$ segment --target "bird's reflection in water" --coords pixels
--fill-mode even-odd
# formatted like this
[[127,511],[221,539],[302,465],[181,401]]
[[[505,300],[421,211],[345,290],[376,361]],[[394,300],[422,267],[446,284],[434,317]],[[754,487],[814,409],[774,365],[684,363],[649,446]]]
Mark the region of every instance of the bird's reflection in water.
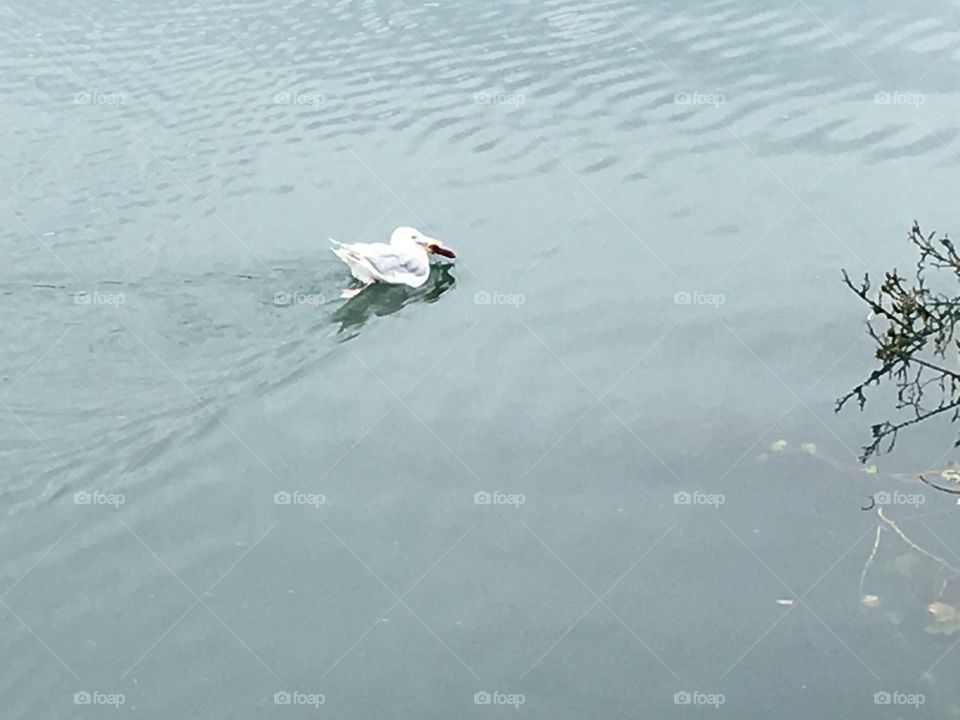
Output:
[[418,289],[400,285],[375,284],[348,301],[333,314],[333,321],[340,324],[337,337],[340,342],[345,342],[358,336],[362,328],[372,316],[388,316],[413,303],[422,302],[430,303],[434,302],[457,282],[451,273],[452,263],[434,264],[427,282]]

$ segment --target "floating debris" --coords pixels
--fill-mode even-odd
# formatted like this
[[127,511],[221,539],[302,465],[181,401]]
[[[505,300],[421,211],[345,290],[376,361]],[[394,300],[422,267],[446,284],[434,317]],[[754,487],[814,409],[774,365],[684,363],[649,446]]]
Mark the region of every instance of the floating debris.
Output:
[[960,473],[955,469],[952,468],[944,470],[940,473],[943,479],[956,483],[960,483]]
[[815,455],[817,451],[817,446],[813,443],[810,442],[801,444],[801,449],[802,451],[812,455]]
[[777,452],[785,450],[787,448],[788,444],[786,440],[781,439],[776,441],[771,444],[770,449]]
[[793,606],[796,600],[789,598],[780,598],[776,600],[776,604],[783,606]]
[[933,601],[928,606],[928,611],[937,618],[951,617],[957,614],[955,608],[948,604],[941,601]]
[[861,469],[861,471],[870,474],[878,474],[878,470],[877,465],[873,464]]
[[930,634],[943,634],[948,636],[960,631],[960,613],[951,605],[940,601],[936,601],[928,604],[928,610],[934,618],[934,622],[923,629]]
[[879,603],[879,596],[870,594],[866,594],[862,596],[861,601],[865,606],[870,607],[876,607]]

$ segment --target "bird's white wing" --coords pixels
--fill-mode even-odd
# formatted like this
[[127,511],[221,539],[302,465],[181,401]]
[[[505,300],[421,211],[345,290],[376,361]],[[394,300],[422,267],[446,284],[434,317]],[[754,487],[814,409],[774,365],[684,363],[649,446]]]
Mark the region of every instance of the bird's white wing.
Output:
[[383,243],[365,243],[339,244],[333,250],[350,268],[355,276],[365,280],[361,275],[369,275],[372,279],[391,284],[404,284],[417,288],[425,282],[429,273],[429,263],[425,256],[406,252]]
[[381,281],[389,283],[409,285],[415,287],[422,285],[429,273],[429,262],[419,255],[397,252],[394,248],[368,256],[367,259]]

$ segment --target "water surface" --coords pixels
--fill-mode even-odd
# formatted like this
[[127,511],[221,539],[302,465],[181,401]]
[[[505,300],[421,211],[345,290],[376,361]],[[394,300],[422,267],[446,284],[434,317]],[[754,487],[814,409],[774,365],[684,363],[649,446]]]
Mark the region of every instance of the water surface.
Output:
[[[1,5],[0,220],[2,327],[0,533],[0,686],[8,718],[112,717],[113,706],[76,703],[117,694],[142,717],[479,717],[516,710],[481,704],[523,695],[522,714],[534,717],[776,717],[956,716],[954,640],[922,632],[931,599],[959,602],[938,565],[886,532],[863,588],[881,603],[865,607],[858,586],[879,518],[859,508],[877,490],[920,491],[893,475],[949,463],[952,432],[944,425],[911,434],[875,476],[861,472],[855,456],[890,398],[835,417],[832,402],[868,371],[873,353],[861,330],[865,311],[838,281],[841,266],[856,275],[914,262],[904,237],[914,216],[933,229],[956,229],[957,6],[953,3],[570,2],[206,1],[43,3],[8,0]],[[326,239],[379,241],[401,223],[441,236],[459,255],[418,291],[378,287],[346,305],[336,298],[349,279]],[[922,506],[889,508],[909,537],[956,565],[958,535],[947,498],[930,494]],[[923,708],[875,706],[875,692],[924,693]],[[325,699],[321,707],[281,705],[285,693]],[[721,707],[686,707],[683,700],[719,695]]]

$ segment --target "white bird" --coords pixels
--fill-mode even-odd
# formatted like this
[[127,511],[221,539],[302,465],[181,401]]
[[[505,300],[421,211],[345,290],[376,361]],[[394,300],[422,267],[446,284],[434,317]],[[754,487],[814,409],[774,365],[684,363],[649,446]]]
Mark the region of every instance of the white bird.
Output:
[[331,249],[350,269],[352,275],[363,284],[359,287],[349,288],[342,291],[341,298],[350,299],[375,282],[406,285],[415,288],[422,286],[426,281],[430,273],[429,254],[436,254],[454,259],[455,253],[437,239],[423,234],[415,228],[403,226],[394,230],[388,243],[358,243],[346,244],[330,239],[335,246]]

